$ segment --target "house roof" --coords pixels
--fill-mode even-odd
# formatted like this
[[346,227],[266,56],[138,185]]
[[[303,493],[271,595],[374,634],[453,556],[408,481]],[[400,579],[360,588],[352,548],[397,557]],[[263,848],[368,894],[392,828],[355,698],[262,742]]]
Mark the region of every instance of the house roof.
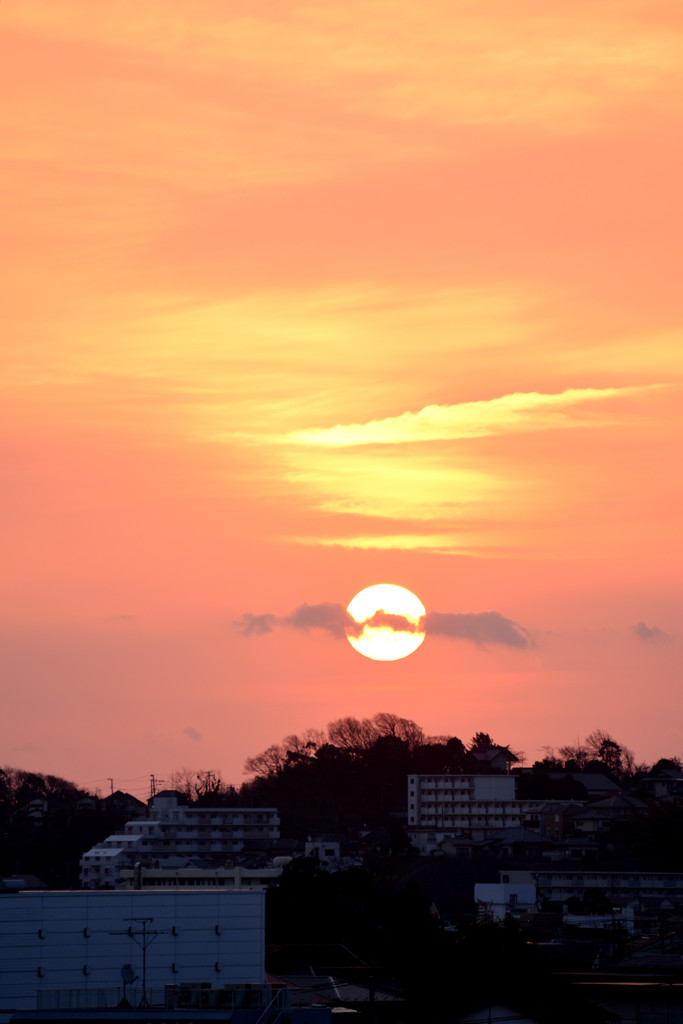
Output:
[[589,795],[596,795],[600,793],[620,792],[620,788],[617,783],[605,776],[599,773],[585,772],[573,772],[570,776],[585,788]]
[[137,805],[142,808],[146,808],[147,804],[130,794],[120,790],[117,790],[101,799],[103,803],[110,803],[114,804],[125,803],[132,805]]
[[560,849],[565,848],[590,850],[588,849],[598,850],[601,848],[599,843],[592,839],[586,838],[579,836],[570,836],[558,841],[556,845]]
[[[307,997],[305,1002],[310,1005],[312,995],[315,1002],[330,1002],[365,1003],[370,1001],[371,993],[370,987],[361,983],[361,978],[357,981],[348,979],[335,974],[328,974],[318,970],[315,974],[307,973],[284,974],[277,976],[269,974],[269,979],[278,979],[301,993],[306,992]],[[403,1001],[400,996],[373,986],[372,995],[375,1002]],[[293,1002],[301,1004],[302,1000],[294,997]]]
[[497,746],[493,746],[482,750],[470,750],[469,753],[473,758],[480,762],[489,763],[494,761],[502,756],[509,762],[514,762],[519,759],[506,747]]
[[452,847],[457,848],[472,847],[478,844],[473,840],[466,836],[456,836],[452,837],[448,837],[442,840],[438,844],[439,848],[445,848]]
[[645,804],[637,798],[621,792],[618,792],[593,803],[590,805],[592,809],[617,810],[637,810],[645,808]]
[[534,810],[544,813],[571,814],[582,809],[586,805],[582,802],[576,801],[543,801],[534,806]]

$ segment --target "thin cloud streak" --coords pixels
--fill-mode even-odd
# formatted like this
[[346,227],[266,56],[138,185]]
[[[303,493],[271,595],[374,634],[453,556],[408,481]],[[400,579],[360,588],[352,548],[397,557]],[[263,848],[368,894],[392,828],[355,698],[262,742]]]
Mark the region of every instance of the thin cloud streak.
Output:
[[458,440],[519,432],[596,425],[595,419],[578,417],[569,410],[583,403],[632,396],[667,385],[651,385],[598,389],[588,388],[567,390],[558,394],[528,393],[515,393],[488,400],[448,405],[429,405],[415,413],[407,412],[395,417],[358,424],[339,424],[327,429],[307,429],[290,432],[281,439],[284,443],[309,446],[346,447],[374,444],[400,444],[431,441]]
[[338,639],[348,635],[360,636],[366,628],[388,627],[396,631],[414,633],[423,632],[428,636],[470,640],[480,647],[495,644],[522,649],[534,646],[531,634],[517,623],[496,611],[472,613],[431,612],[417,620],[379,610],[366,620],[357,623],[341,604],[325,603],[311,605],[304,603],[287,616],[280,617],[270,613],[257,614],[245,613],[232,625],[245,637],[271,634],[277,627],[307,632],[313,629],[319,629]]
[[472,548],[472,540],[468,537],[469,547],[464,545],[462,536],[453,534],[437,534],[433,535],[415,534],[388,534],[383,535],[344,537],[331,537],[311,536],[286,538],[288,542],[300,545],[314,545],[322,547],[337,547],[362,550],[378,550],[417,551],[448,556],[471,557],[483,557],[490,554],[490,550],[482,551]]

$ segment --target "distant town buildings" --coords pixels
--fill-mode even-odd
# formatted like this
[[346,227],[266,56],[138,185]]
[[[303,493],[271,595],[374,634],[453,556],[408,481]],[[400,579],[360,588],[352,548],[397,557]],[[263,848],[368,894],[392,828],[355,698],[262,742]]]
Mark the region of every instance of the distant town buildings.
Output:
[[612,781],[596,773],[576,775],[590,800],[559,800],[517,799],[517,776],[513,774],[463,774],[409,775],[407,779],[407,833],[414,847],[423,855],[471,856],[475,847],[486,847],[507,857],[562,859],[593,856],[598,848],[593,841],[608,831],[615,821],[626,820],[645,810],[643,801],[622,792]]
[[563,927],[585,929],[621,929],[630,936],[656,929],[659,921],[683,902],[683,872],[624,871],[612,870],[605,867],[590,869],[575,867],[573,869],[549,870],[532,868],[528,870],[508,868],[499,872],[499,881],[494,883],[475,883],[474,897],[479,917],[499,922],[509,916],[524,920],[525,916],[546,910],[555,910]]

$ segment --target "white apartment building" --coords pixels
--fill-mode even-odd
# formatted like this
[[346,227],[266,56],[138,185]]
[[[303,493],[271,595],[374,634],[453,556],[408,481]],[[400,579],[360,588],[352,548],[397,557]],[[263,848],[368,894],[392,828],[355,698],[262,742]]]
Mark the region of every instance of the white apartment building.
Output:
[[536,806],[537,802],[516,800],[516,778],[511,775],[478,775],[445,774],[441,775],[408,775],[408,833],[414,845],[424,854],[432,853],[443,840],[464,837],[473,841],[482,840],[499,829],[524,827],[526,818]]
[[254,839],[266,844],[279,839],[279,817],[275,808],[213,807],[188,807],[181,803],[181,795],[174,791],[163,791],[155,796],[151,802],[150,817],[126,822],[123,833],[112,835],[86,852],[80,860],[80,879],[82,888],[115,888],[122,883],[122,871],[134,869],[137,863],[147,867],[160,866],[166,858],[179,856],[208,858],[227,857],[242,850],[246,842]]

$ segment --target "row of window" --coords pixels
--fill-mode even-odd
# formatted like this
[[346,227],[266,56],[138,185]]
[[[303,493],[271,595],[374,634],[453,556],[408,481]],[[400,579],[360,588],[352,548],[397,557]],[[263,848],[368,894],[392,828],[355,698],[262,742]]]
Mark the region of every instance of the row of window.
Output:
[[545,875],[541,873],[537,876],[537,880],[542,883],[551,884],[562,881],[577,882],[583,883],[590,882],[614,886],[629,881],[637,882],[641,885],[649,883],[654,885],[664,883],[677,883],[683,888],[683,873],[671,873],[667,874],[651,873],[624,874],[618,873],[588,873],[584,872],[572,873],[554,873]]
[[446,825],[454,825],[459,824],[466,825],[470,825],[475,822],[482,823],[487,823],[502,827],[506,824],[511,823],[518,823],[520,819],[511,816],[489,815],[485,816],[481,815],[459,816],[455,815],[428,815],[423,817],[422,820],[425,826],[441,824]]
[[465,785],[474,784],[474,777],[465,775],[445,775],[432,776],[427,775],[421,776],[408,776],[409,784],[413,786],[418,784],[418,778],[421,785],[430,784]]
[[243,887],[263,887],[271,881],[258,878],[243,878],[239,881],[233,876],[221,878],[220,877],[196,878],[171,877],[167,878],[149,878],[143,876],[142,881],[144,887],[156,886],[165,888],[183,886],[216,887],[226,888]]
[[193,824],[197,822],[223,823],[240,822],[270,822],[277,823],[279,819],[277,813],[249,812],[242,810],[235,812],[227,810],[217,814],[215,811],[209,812],[198,811],[174,812],[171,817],[173,821],[181,821],[187,824]]
[[[437,809],[435,808],[448,809],[469,810],[479,812],[509,812],[526,813],[522,806],[513,801],[506,802],[496,801],[477,801],[479,802],[450,800],[448,801],[423,801],[421,804],[421,809]],[[411,803],[409,808],[414,809],[415,804]]]

